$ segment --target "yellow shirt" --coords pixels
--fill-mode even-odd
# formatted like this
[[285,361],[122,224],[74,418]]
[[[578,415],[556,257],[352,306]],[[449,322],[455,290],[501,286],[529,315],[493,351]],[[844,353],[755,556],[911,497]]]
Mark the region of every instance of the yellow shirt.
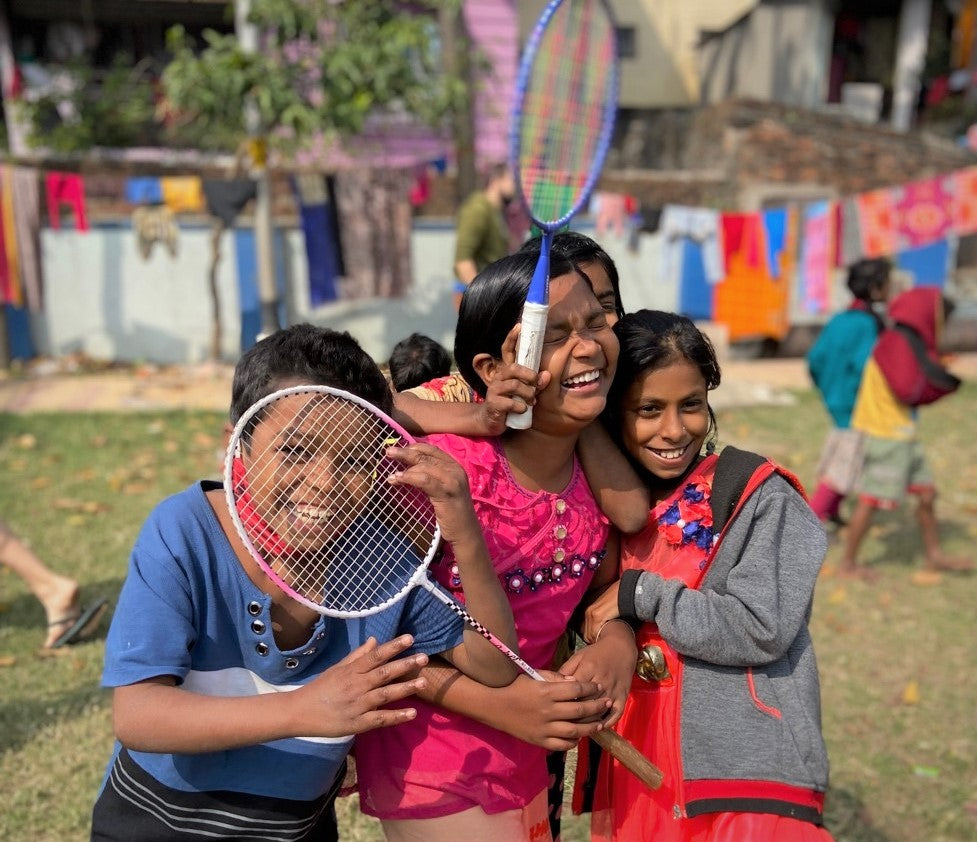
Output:
[[915,438],[915,419],[911,407],[899,401],[893,393],[874,359],[870,357],[865,367],[851,420],[851,427],[878,438],[902,441],[909,441]]

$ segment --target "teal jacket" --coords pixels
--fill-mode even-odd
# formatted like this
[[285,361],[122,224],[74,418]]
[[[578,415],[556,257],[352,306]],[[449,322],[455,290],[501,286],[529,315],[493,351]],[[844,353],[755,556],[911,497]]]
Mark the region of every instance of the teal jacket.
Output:
[[808,353],[807,360],[810,376],[819,391],[836,427],[848,429],[864,368],[878,336],[880,324],[878,319],[862,301],[856,301],[849,309],[836,315],[826,324]]

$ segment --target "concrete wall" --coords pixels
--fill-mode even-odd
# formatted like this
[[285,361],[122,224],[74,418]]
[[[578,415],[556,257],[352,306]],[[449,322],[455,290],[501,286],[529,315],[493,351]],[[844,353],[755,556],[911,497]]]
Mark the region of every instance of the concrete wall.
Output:
[[[194,363],[208,358],[211,339],[212,307],[208,281],[210,231],[205,227],[181,227],[178,254],[174,258],[158,244],[147,261],[137,252],[135,232],[126,224],[94,226],[89,232],[43,229],[41,241],[44,272],[44,312],[31,317],[31,333],[36,354],[58,356],[80,351],[100,360]],[[309,305],[307,266],[303,235],[296,229],[279,232],[277,240],[278,271],[288,322],[306,321],[350,331],[377,360],[385,359],[395,342],[417,329],[451,346],[455,316],[451,297],[454,230],[448,222],[416,225],[412,238],[413,284],[409,298],[350,301],[314,308]],[[251,231],[225,233],[222,239],[218,281],[223,338],[220,356],[231,361],[253,340],[254,330],[248,323],[256,298],[253,277],[246,277],[248,261],[238,261],[236,251],[249,245]]]

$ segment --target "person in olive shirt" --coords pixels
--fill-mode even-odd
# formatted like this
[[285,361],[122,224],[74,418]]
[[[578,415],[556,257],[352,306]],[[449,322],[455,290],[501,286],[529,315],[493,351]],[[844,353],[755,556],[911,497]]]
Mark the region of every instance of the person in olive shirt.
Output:
[[515,182],[511,171],[506,163],[495,163],[488,169],[486,187],[470,195],[461,206],[457,216],[454,267],[456,278],[454,301],[457,310],[464,289],[485,266],[509,254],[509,231],[502,211],[515,195]]

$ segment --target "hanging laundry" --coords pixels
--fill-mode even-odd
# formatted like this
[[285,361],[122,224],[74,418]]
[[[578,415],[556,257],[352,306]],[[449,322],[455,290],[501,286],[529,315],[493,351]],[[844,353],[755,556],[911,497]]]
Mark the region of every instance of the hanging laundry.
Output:
[[767,270],[772,278],[778,279],[783,276],[782,258],[787,244],[789,217],[787,207],[777,209],[769,209],[762,212],[762,222],[766,247]]
[[[726,326],[730,341],[765,338],[780,340],[785,336],[788,328],[787,311],[789,299],[789,285],[773,279],[766,268],[765,249],[759,241],[763,232],[759,213],[746,214],[729,214],[724,216],[723,234],[727,273],[723,281],[715,286],[713,298],[713,320]],[[793,267],[785,267],[785,271],[791,271]],[[784,256],[790,250],[785,247]]]
[[13,181],[13,167],[3,164],[0,168],[0,224],[2,228],[5,251],[5,263],[6,289],[4,297],[5,302],[19,308],[23,307],[24,300],[15,219]]
[[885,188],[866,192],[855,196],[861,237],[862,256],[869,258],[883,257],[892,255],[897,251],[896,234],[896,213],[894,197],[891,189]]
[[943,240],[950,232],[952,221],[952,185],[949,178],[933,177],[923,180],[915,181],[893,188],[896,212],[897,246],[900,250],[913,249]]
[[407,293],[410,283],[410,248],[412,217],[408,196],[411,172],[392,169],[363,169],[343,170],[335,179],[335,186],[345,270],[341,298],[402,297]]
[[[702,244],[688,237],[679,239],[678,247],[682,253],[677,261],[680,267],[678,304],[680,313],[693,320],[710,320],[713,316],[713,298],[714,284],[709,278],[706,270],[705,249]],[[674,276],[666,274],[666,283]]]
[[688,238],[700,245],[704,276],[711,283],[718,283],[725,276],[719,211],[709,209],[667,204],[662,211],[660,228],[664,238],[663,259],[663,271],[667,277],[680,277],[682,273],[682,259],[685,252],[683,240]]
[[217,179],[217,180],[202,180],[202,189],[205,200],[207,212],[221,221],[225,227],[231,228],[247,203],[256,197],[257,189],[256,182],[251,179]]
[[161,181],[159,177],[137,177],[126,179],[124,193],[125,199],[128,203],[137,205],[144,204],[160,204],[164,201]]
[[951,174],[952,191],[951,218],[952,232],[958,236],[977,233],[977,167],[969,167],[958,170]]
[[900,252],[896,258],[896,266],[902,271],[911,275],[913,279],[912,286],[930,286],[944,288],[956,262],[957,238],[948,238],[937,242]]
[[14,216],[16,231],[16,239],[25,301],[28,310],[33,313],[40,313],[43,308],[42,264],[40,246],[40,195],[38,170],[22,167],[14,167],[12,185]]
[[589,212],[595,216],[596,235],[601,238],[611,232],[618,238],[623,238],[628,214],[626,209],[627,199],[626,194],[606,191],[595,191],[592,197]]
[[832,210],[832,238],[834,259],[833,264],[838,267],[848,267],[863,258],[861,227],[860,229],[858,206],[854,198],[847,198],[835,203],[829,203]]
[[88,231],[89,229],[85,205],[84,182],[82,177],[78,173],[55,172],[48,172],[45,177],[45,186],[48,217],[52,229],[60,231],[61,223],[61,204],[69,205],[74,217],[75,227],[80,231]]
[[196,176],[179,176],[160,178],[163,203],[174,213],[196,213],[204,211],[205,207],[201,179]]
[[176,258],[178,251],[179,230],[172,210],[167,205],[144,205],[135,209],[132,216],[132,222],[137,238],[137,247],[144,260],[149,260],[156,243],[160,243],[166,247],[171,257]]
[[737,255],[749,269],[760,269],[764,264],[766,251],[760,214],[752,212],[750,213],[722,213],[721,218],[724,262],[728,270],[731,255]]
[[800,296],[804,312],[815,314],[824,314],[830,311],[830,295],[832,274],[835,262],[832,257],[835,251],[834,241],[833,204],[828,202],[815,202],[807,205],[803,210],[801,254],[798,276]]
[[304,174],[293,177],[293,186],[299,206],[307,256],[310,304],[315,307],[335,301],[339,298],[339,280],[342,274],[342,263],[334,197],[330,191],[329,180],[321,174]]

